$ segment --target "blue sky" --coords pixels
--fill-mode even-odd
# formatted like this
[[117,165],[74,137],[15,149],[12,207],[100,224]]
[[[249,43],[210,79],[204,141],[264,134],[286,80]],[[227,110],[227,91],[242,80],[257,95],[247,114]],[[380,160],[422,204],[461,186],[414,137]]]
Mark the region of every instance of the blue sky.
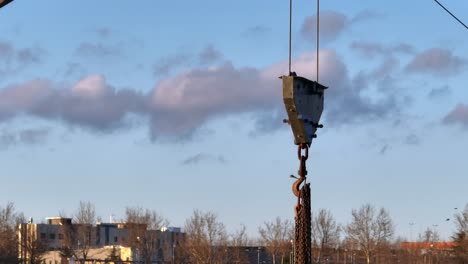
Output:
[[[57,215],[59,211],[72,215],[80,200],[92,201],[103,218],[122,218],[126,206],[140,206],[157,210],[177,226],[182,226],[194,209],[215,211],[231,231],[243,223],[255,237],[258,225],[277,216],[292,219],[294,202],[289,175],[298,170],[291,130],[280,121],[286,116],[282,105],[279,75],[287,73],[289,1],[137,1],[49,1],[43,6],[39,1],[17,0],[0,11],[0,202],[14,201],[18,209],[37,219]],[[413,237],[425,228],[435,225],[443,237],[447,237],[454,226],[444,220],[468,202],[468,167],[465,153],[468,146],[468,33],[432,1],[345,1],[331,0],[321,3],[321,82],[328,86],[322,129],[312,146],[309,167],[313,208],[329,208],[342,225],[350,221],[351,209],[369,203],[389,209],[400,235],[410,236],[410,222],[414,222]],[[293,70],[306,77],[315,78],[314,1],[295,1],[293,25]],[[444,0],[444,4],[467,22],[468,1]]]

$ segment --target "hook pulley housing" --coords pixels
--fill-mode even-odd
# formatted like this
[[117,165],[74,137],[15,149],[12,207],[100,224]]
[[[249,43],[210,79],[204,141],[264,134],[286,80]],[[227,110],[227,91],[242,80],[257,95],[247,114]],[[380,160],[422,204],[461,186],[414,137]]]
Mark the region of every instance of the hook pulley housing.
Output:
[[311,145],[312,139],[316,137],[317,128],[324,127],[319,122],[323,111],[324,103],[324,90],[328,88],[316,82],[296,75],[293,73],[288,76],[284,76],[280,77],[283,83],[283,100],[288,116],[287,122],[291,127],[294,137],[294,141],[296,145],[304,144]]

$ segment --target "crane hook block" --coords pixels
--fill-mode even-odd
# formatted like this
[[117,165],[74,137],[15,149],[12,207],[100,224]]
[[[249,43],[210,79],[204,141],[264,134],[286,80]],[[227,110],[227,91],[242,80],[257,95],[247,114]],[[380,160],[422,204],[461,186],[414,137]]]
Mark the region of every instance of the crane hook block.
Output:
[[293,73],[288,76],[279,77],[283,80],[283,99],[289,121],[294,137],[294,141],[296,145],[303,144],[310,146],[318,128],[323,127],[319,123],[321,115],[323,111],[324,103],[324,90],[328,88],[322,85],[317,82],[309,80],[303,77],[297,76]]

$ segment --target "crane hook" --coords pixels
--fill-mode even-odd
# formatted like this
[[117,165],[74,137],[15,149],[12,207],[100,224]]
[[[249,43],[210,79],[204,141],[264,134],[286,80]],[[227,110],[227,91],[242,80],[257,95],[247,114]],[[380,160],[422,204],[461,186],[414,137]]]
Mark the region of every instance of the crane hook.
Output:
[[300,193],[300,188],[301,184],[305,181],[305,177],[299,177],[301,178],[297,178],[297,180],[293,183],[292,188],[293,194],[297,197],[299,197]]

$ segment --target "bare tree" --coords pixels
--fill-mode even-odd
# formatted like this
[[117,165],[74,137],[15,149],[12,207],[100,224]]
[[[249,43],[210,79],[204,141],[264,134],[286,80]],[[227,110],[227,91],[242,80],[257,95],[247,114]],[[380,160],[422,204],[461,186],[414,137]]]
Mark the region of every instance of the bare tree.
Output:
[[230,244],[232,246],[236,246],[240,247],[247,246],[250,242],[250,240],[247,234],[247,228],[245,225],[241,224],[239,229],[237,229],[234,233],[230,235],[231,239]]
[[264,225],[258,228],[261,239],[265,246],[267,250],[272,256],[273,264],[275,264],[278,257],[281,259],[281,263],[283,263],[286,256],[288,256],[292,248],[291,242],[293,238],[293,225],[291,221],[287,220],[283,220],[278,216],[274,221],[270,222],[265,222]]
[[80,201],[78,209],[74,217],[75,223],[80,224],[91,224],[91,225],[95,224],[96,218],[95,206],[91,202],[87,201],[89,202]]
[[231,238],[229,242],[229,248],[230,246],[229,255],[229,259],[231,263],[248,263],[248,259],[246,253],[244,249],[249,243],[250,242],[249,238],[247,234],[247,229],[245,225],[241,225],[240,228],[230,235]]
[[[59,236],[61,237],[60,242],[60,246],[59,253],[62,259],[67,260],[73,258],[71,257],[75,257],[75,259],[78,259],[78,256],[76,255],[77,243],[77,238],[76,229],[71,223],[69,224],[65,224],[60,226],[59,231]],[[66,214],[62,213],[60,217],[62,217],[66,218]]]
[[33,264],[38,264],[43,263],[43,255],[46,253],[47,249],[47,243],[40,240],[36,239],[31,236],[29,236],[24,240],[22,241],[20,245],[26,254],[28,262],[26,263]]
[[187,220],[185,224],[186,240],[183,249],[189,262],[192,263],[204,263],[208,264],[221,263],[227,263],[226,259],[226,255],[228,236],[224,224],[218,220],[218,218],[216,214],[212,212],[203,212],[195,210],[192,216]]
[[428,227],[423,233],[419,235],[419,239],[420,241],[430,243],[437,242],[440,240],[440,236],[438,232],[434,229],[432,229]]
[[80,201],[79,206],[76,213],[74,217],[75,223],[71,232],[72,241],[76,242],[76,246],[75,255],[84,263],[86,262],[90,248],[92,247],[93,238],[93,234],[92,230],[96,220],[95,205],[89,202]]
[[152,259],[157,257],[162,258],[162,256],[157,256],[158,250],[162,245],[159,245],[158,240],[158,234],[163,226],[166,226],[170,223],[167,219],[153,210],[145,209],[138,207],[126,207],[126,217],[125,221],[128,229],[129,229],[129,239],[128,244],[137,249],[144,263],[151,263]]
[[359,210],[353,209],[352,212],[352,222],[346,226],[346,232],[349,239],[357,243],[365,255],[367,263],[369,264],[374,255],[378,249],[387,243],[394,233],[394,229],[392,221],[388,212],[383,207],[377,212],[374,206],[367,204],[362,206]]
[[111,251],[109,255],[106,260],[107,260],[106,263],[110,262],[113,263],[122,263],[120,262],[121,260],[120,251],[114,246],[113,246]]
[[20,250],[21,262],[31,264],[38,264],[43,262],[43,256],[46,252],[48,248],[48,240],[39,239],[36,229],[32,225],[24,223],[18,224],[18,244],[15,243],[14,246],[19,245]]
[[16,235],[16,226],[20,223],[24,222],[24,217],[22,213],[15,212],[15,208],[14,203],[8,202],[4,208],[0,206],[0,263],[4,262],[13,262],[17,259],[18,255],[18,251]]
[[457,232],[466,233],[468,233],[468,204],[466,204],[464,209],[463,210],[463,211],[458,214],[455,214],[455,222],[457,230]]
[[169,225],[169,221],[164,217],[160,214],[153,210],[148,209],[144,209],[140,207],[126,207],[126,217],[125,221],[128,223],[132,223],[145,224],[149,230],[159,230],[163,227]]
[[322,257],[330,253],[330,251],[338,246],[340,238],[341,227],[337,223],[330,211],[324,209],[320,209],[317,215],[312,218],[312,240],[313,254],[314,262],[321,263]]
[[453,237],[455,244],[454,250],[458,260],[462,263],[468,263],[468,203],[462,212],[455,215],[456,232]]

